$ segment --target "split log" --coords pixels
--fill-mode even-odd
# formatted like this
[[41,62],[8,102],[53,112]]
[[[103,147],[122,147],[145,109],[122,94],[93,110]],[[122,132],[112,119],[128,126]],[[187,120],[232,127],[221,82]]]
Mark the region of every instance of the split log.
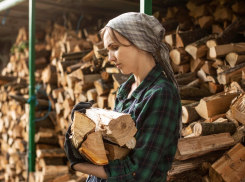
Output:
[[36,150],[36,154],[37,158],[50,157],[66,157],[66,155],[64,151],[64,149],[58,148],[57,149],[51,148],[53,149],[40,149]]
[[110,89],[112,89],[112,87],[113,87],[111,82],[105,82],[101,79],[100,79],[96,81],[94,81],[94,84],[97,92],[99,96],[105,94],[109,93]]
[[239,126],[239,122],[235,119],[231,112],[231,109],[229,109],[226,113],[226,117],[230,123],[231,122],[234,123],[236,126],[237,128]]
[[57,84],[57,77],[56,66],[50,65],[49,65],[43,70],[42,75],[42,80],[44,83]]
[[189,54],[183,49],[185,48],[177,48],[179,49],[174,49],[170,52],[170,56],[174,64],[179,65],[185,63],[190,62],[190,58],[191,58]]
[[218,80],[220,84],[226,84],[231,82],[232,77],[234,77],[236,75],[241,75],[242,78],[242,71],[245,71],[245,63],[241,63],[243,64],[240,64],[232,68],[230,68],[218,74]]
[[205,63],[206,59],[202,58],[197,58],[199,59],[194,60],[196,59],[191,59],[190,66],[190,68],[191,72],[195,72],[199,70]]
[[226,58],[226,60],[229,64],[231,67],[235,67],[237,65],[241,63],[244,63],[245,61],[245,55],[239,55],[236,53],[229,53],[228,55],[227,53],[225,60]]
[[218,119],[220,118],[224,118],[225,119],[226,118],[226,114],[217,114],[219,115],[215,115],[209,118],[204,121],[206,123],[210,123],[214,122]]
[[199,154],[205,152],[209,152],[218,150],[230,147],[230,146],[234,145],[234,141],[232,137],[231,137],[229,133],[222,133],[220,134],[210,135],[206,136],[202,136],[190,138],[181,138],[178,143],[178,148],[181,155],[190,155]]
[[238,1],[240,2],[237,2],[231,6],[233,12],[240,14],[245,14],[245,12],[244,8],[241,8],[245,6],[245,3],[242,1]]
[[96,89],[92,88],[94,89],[89,89],[87,92],[87,96],[88,100],[95,100],[93,101],[97,102],[97,93]]
[[176,34],[176,45],[177,49],[179,47],[184,47],[190,44],[195,42],[195,41],[199,40],[204,37],[210,34],[211,32],[207,29],[195,29],[197,30],[189,31],[185,32]]
[[212,163],[218,159],[223,155],[224,151],[215,151],[217,152],[212,152],[210,153],[196,158],[184,160],[185,161],[174,161],[172,164],[171,168],[168,172],[168,175],[175,175],[184,172],[184,171],[195,170],[201,167],[204,162],[207,162]]
[[241,54],[245,53],[245,43],[235,43],[237,44],[232,44],[218,45],[214,47],[209,48],[208,55],[208,57],[212,58],[223,57],[230,53],[232,53],[232,52]]
[[216,69],[212,66],[214,62],[215,61],[205,61],[204,65],[200,68],[207,74],[210,75],[216,75]]
[[244,178],[245,178],[245,172],[244,174],[245,168],[245,161],[243,160],[245,157],[245,147],[239,143],[230,150],[222,157],[216,162],[211,166],[209,174],[212,180],[213,181],[217,182],[221,182],[225,181],[226,182],[230,181],[239,182]]
[[237,129],[236,133],[233,134],[232,137],[234,140],[236,145],[237,144],[243,142],[245,138],[245,126],[242,126]]
[[235,133],[236,129],[236,125],[233,123],[228,122],[226,123],[206,123],[202,122],[204,123],[199,123],[195,124],[194,128],[193,128],[195,137],[196,136],[202,136],[214,134],[224,133],[229,132],[231,135]]
[[230,21],[232,20],[232,11],[230,9],[223,6],[218,6],[213,15],[214,16],[214,20],[219,22]]
[[82,145],[78,150],[81,155],[87,160],[97,165],[104,165],[108,164],[108,160],[106,154],[106,153],[103,142],[102,135],[101,131],[97,131],[88,135],[86,140],[82,143]]
[[97,103],[99,108],[103,109],[108,107],[108,95],[104,95],[106,96],[97,96]]
[[118,147],[118,146],[107,143],[104,143],[105,150],[108,152],[107,156],[108,160],[112,161],[118,159],[122,160],[123,159],[127,156],[130,151],[130,150],[126,148]]
[[197,77],[196,78],[196,73],[194,72],[189,72],[191,73],[187,73],[175,75],[175,77],[179,85],[186,85],[191,82],[195,80]]
[[65,58],[63,59],[68,60],[81,59],[88,54],[91,50],[84,50],[80,52],[70,53],[64,53],[62,54],[62,58]]
[[236,93],[231,93],[227,94],[222,93],[212,96],[203,98],[202,100],[201,98],[199,105],[195,107],[196,110],[200,116],[206,119],[207,119],[215,115],[227,112],[229,109],[231,102],[238,94]]
[[198,99],[209,96],[212,94],[209,91],[193,87],[182,86],[184,87],[180,87],[180,93],[181,99]]
[[193,130],[194,126],[197,122],[193,122],[191,123],[186,127],[182,128],[182,136],[185,137],[189,135],[193,134]]
[[185,63],[185,64],[178,65],[178,72],[179,74],[183,74],[186,73],[190,71],[190,64],[189,63]]
[[195,103],[183,106],[182,107],[182,123],[189,123],[193,121],[197,121],[196,120],[200,119],[200,117],[198,113],[196,112],[195,107],[196,106],[200,103],[198,102]]
[[208,49],[206,45],[207,40],[213,39],[217,36],[213,35],[209,35],[205,37],[204,37],[197,41],[193,43],[188,45],[185,47],[185,51],[189,53],[195,61],[198,58],[202,57],[206,55]]
[[224,90],[224,86],[222,85],[211,82],[208,82],[209,86],[209,89],[210,93],[215,94],[219,92],[225,91]]
[[95,108],[91,108],[86,110],[86,116],[90,118],[96,125],[96,131],[101,129],[103,137],[103,138],[109,141],[117,144],[121,146],[125,145],[127,142],[131,140],[135,134],[137,130],[134,123],[132,119],[129,114],[118,113],[114,111],[107,110]]
[[[239,18],[230,25],[220,34],[219,35],[214,41],[215,45],[220,45],[232,43],[242,42],[244,39],[244,37],[234,32],[239,32],[244,30],[245,26],[245,18],[243,17],[244,18]],[[208,45],[208,42],[207,43]]]
[[232,104],[231,105],[231,112],[235,119],[242,124],[245,125],[245,101],[244,103],[245,99],[245,94],[243,93],[244,94],[240,94],[240,96],[234,100]]
[[74,147],[78,149],[80,145],[81,145],[84,140],[86,135],[95,131],[95,123],[85,115],[84,114],[77,111],[74,112],[74,117],[73,122],[71,126],[72,137],[71,138],[72,143],[74,146]]
[[202,16],[202,17],[198,19],[198,22],[201,28],[210,28],[214,22],[214,17],[212,16]]
[[115,84],[116,82],[116,88],[113,89],[117,89],[120,85],[126,81],[127,81],[128,78],[129,80],[130,75],[125,75],[121,73],[115,73],[117,74],[113,74],[112,77],[114,81]]

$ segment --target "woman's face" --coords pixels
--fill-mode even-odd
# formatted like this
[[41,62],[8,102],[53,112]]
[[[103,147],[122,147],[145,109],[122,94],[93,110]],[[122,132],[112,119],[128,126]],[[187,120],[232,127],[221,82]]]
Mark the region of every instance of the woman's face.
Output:
[[[117,38],[122,45],[114,41],[110,35],[108,30],[106,30],[103,37],[104,43],[105,48],[109,51],[108,56],[109,56],[108,59],[109,61],[114,63],[117,68],[120,69],[123,74],[127,74],[134,73],[137,71],[138,66],[140,63],[140,51],[134,46],[129,44],[132,44],[126,39],[118,33],[115,31],[114,31]],[[131,45],[129,46],[123,46],[125,45]]]

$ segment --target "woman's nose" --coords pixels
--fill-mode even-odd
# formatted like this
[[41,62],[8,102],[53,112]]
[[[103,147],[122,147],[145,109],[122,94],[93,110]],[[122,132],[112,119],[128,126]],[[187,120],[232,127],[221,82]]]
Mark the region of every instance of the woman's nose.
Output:
[[116,61],[116,59],[114,53],[113,53],[110,51],[109,50],[108,56],[108,60],[109,62]]

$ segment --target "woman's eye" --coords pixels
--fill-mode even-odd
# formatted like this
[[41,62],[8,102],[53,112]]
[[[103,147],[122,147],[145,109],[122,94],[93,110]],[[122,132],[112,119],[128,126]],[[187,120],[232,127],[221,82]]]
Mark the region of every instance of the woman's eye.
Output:
[[114,50],[118,50],[118,46],[112,46],[111,49]]

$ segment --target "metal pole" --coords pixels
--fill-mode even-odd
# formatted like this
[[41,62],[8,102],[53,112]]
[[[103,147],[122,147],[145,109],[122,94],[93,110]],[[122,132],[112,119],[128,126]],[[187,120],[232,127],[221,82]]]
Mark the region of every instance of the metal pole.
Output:
[[35,74],[34,76],[35,68],[35,0],[29,0],[29,102],[30,106],[29,119],[29,145],[28,158],[28,162],[29,172],[34,172],[35,170],[35,144],[34,140],[35,130],[35,106],[36,102],[35,89]]
[[5,0],[1,2],[0,3],[0,12],[10,8],[22,2],[27,1],[25,0]]
[[143,13],[147,14],[148,15],[152,15],[152,0],[140,0],[140,12]]

